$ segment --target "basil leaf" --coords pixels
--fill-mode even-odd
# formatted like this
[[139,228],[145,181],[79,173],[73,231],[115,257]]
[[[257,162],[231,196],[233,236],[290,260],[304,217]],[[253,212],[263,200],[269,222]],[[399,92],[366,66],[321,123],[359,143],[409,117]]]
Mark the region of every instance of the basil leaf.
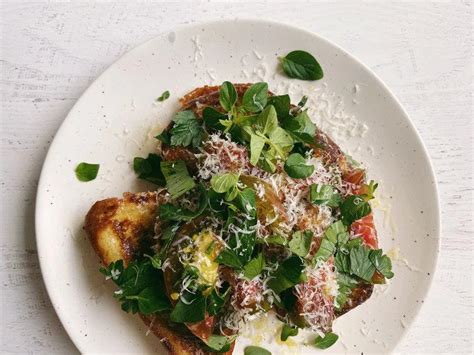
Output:
[[243,271],[244,276],[248,279],[251,280],[260,275],[262,271],[265,266],[265,260],[262,253],[260,253],[257,257],[251,260],[250,261],[244,268]]
[[317,348],[322,349],[326,349],[333,345],[337,340],[338,340],[339,336],[333,333],[326,333],[324,337],[318,336],[315,340],[314,344]]
[[206,299],[200,292],[196,292],[196,294],[189,292],[184,292],[180,299],[174,308],[170,315],[170,320],[177,323],[195,323],[204,320],[205,316],[206,306]]
[[290,250],[295,254],[301,257],[306,257],[309,252],[312,240],[313,233],[309,230],[302,232],[298,231],[293,234],[291,239],[288,244]]
[[244,355],[270,355],[273,354],[269,351],[263,348],[256,346],[246,346],[244,350]]
[[282,121],[282,127],[289,133],[290,133],[295,140],[301,142],[314,145],[315,143],[316,126],[311,120],[305,110],[293,118],[289,117]]
[[250,151],[251,155],[250,158],[250,163],[255,166],[258,162],[261,155],[263,149],[265,145],[266,139],[261,137],[255,134],[252,134],[250,140]]
[[290,177],[295,178],[305,178],[310,176],[314,171],[314,165],[306,165],[306,159],[301,155],[297,153],[292,153],[288,158],[285,163],[284,167],[285,171]]
[[161,102],[162,102],[169,98],[170,96],[170,92],[167,90],[163,92],[161,96],[156,99],[156,101]]
[[285,341],[291,336],[296,336],[298,333],[298,328],[296,327],[291,326],[287,324],[284,324],[282,329],[280,337],[281,341]]
[[223,193],[228,192],[232,188],[237,186],[237,184],[239,177],[237,174],[231,173],[227,173],[225,174],[212,176],[211,181],[211,186],[214,191],[218,193]]
[[186,110],[184,111],[177,112],[173,118],[174,124],[170,131],[171,135],[171,139],[170,141],[172,146],[182,146],[186,147],[192,144],[193,147],[197,147],[201,144],[203,136],[203,130],[194,114],[192,110]]
[[292,256],[281,263],[277,269],[273,274],[273,278],[268,282],[269,287],[273,289],[277,294],[299,283],[302,272],[304,268],[304,264],[301,259],[297,256]]
[[161,220],[166,221],[172,220],[175,221],[190,221],[195,218],[201,215],[204,211],[208,204],[208,195],[203,184],[199,184],[199,203],[197,209],[194,211],[185,208],[179,207],[169,203],[164,204],[159,206],[159,216]]
[[383,250],[380,249],[376,250],[371,250],[369,255],[369,259],[372,263],[378,272],[379,272],[384,276],[389,279],[393,277],[395,275],[394,274],[391,269],[392,269],[392,264],[390,258],[386,255],[382,255],[382,251]]
[[98,164],[92,164],[84,162],[82,162],[76,167],[75,172],[76,176],[78,180],[82,182],[86,182],[94,180],[97,176],[99,169],[100,165]]
[[296,50],[289,53],[285,57],[281,59],[283,70],[289,78],[295,78],[303,80],[318,80],[323,78],[323,71],[321,67],[317,61],[310,53],[300,50]]
[[244,109],[249,112],[259,112],[263,110],[267,103],[268,91],[268,84],[263,82],[259,82],[254,84],[247,89],[243,96],[242,100],[242,104]]
[[371,282],[372,277],[376,269],[374,265],[370,260],[369,257],[371,250],[364,246],[361,246],[350,249],[350,266],[351,274],[355,275],[368,282]]
[[156,136],[154,137],[159,140],[163,143],[169,145],[171,145],[171,141],[170,139],[169,132],[165,130]]
[[277,115],[275,109],[272,105],[269,105],[263,110],[257,118],[255,124],[256,122],[257,129],[265,135],[269,134],[271,132],[278,126],[278,122]]
[[161,186],[165,186],[165,179],[162,172],[160,167],[161,159],[158,155],[154,154],[149,154],[147,158],[135,157],[133,163],[133,167],[136,174],[138,174],[138,178],[142,179]]
[[223,131],[226,127],[220,123],[221,120],[225,120],[229,119],[227,115],[220,112],[211,107],[205,107],[203,110],[202,115],[205,126],[209,128],[217,130],[221,130]]
[[281,121],[289,116],[290,108],[291,103],[289,95],[281,95],[279,96],[272,96],[268,98],[268,105],[273,105],[275,108],[277,115],[277,116]]
[[179,160],[177,161],[162,161],[160,164],[161,170],[166,181],[166,187],[171,196],[172,199],[175,199],[187,192],[195,187],[195,181],[190,177],[185,164],[184,161]]
[[342,199],[340,195],[335,188],[330,185],[322,185],[314,184],[310,186],[310,200],[313,204],[320,205],[326,205],[330,207],[337,207],[341,203]]
[[207,299],[207,310],[210,316],[214,316],[214,315],[218,314],[224,305],[230,293],[231,288],[228,288],[221,296],[216,289],[213,289]]
[[351,225],[355,221],[360,219],[371,213],[371,208],[369,203],[365,201],[363,197],[355,195],[351,195],[344,200],[340,206],[341,216],[342,214],[342,220],[345,225]]
[[235,104],[237,100],[237,93],[235,88],[233,84],[227,81],[226,81],[221,85],[219,93],[219,100],[220,104],[224,110],[228,112],[231,111]]

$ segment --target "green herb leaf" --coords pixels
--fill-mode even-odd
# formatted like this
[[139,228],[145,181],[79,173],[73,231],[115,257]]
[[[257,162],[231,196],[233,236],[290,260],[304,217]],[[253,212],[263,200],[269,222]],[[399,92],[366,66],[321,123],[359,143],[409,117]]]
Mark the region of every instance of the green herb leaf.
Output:
[[231,343],[235,340],[235,337],[230,337],[220,335],[216,335],[212,334],[206,341],[206,345],[215,352],[221,353],[226,352],[230,350]]
[[229,191],[233,188],[237,186],[237,184],[239,177],[237,174],[233,173],[227,173],[225,174],[212,176],[211,181],[211,186],[214,191],[218,193],[225,193]]
[[263,348],[256,346],[246,346],[244,350],[244,355],[270,355],[273,354],[269,351]]
[[203,130],[192,110],[178,111],[173,118],[174,124],[170,131],[171,135],[171,139],[170,141],[172,146],[182,146],[186,147],[192,144],[193,147],[197,147],[201,144],[203,136]]
[[216,261],[220,264],[239,269],[243,267],[243,264],[241,260],[236,254],[235,252],[230,249],[225,249],[217,256]]
[[291,326],[287,324],[284,324],[282,328],[281,335],[280,337],[281,341],[285,341],[291,336],[296,336],[298,333],[298,328],[296,327]]
[[219,294],[219,292],[215,289],[213,289],[207,299],[207,310],[210,316],[216,315],[221,310],[225,303],[230,293],[231,288],[228,288],[223,294]]
[[158,155],[154,154],[149,154],[147,158],[135,157],[133,163],[133,168],[139,179],[142,179],[161,186],[165,186],[165,179],[162,172],[160,167],[161,159]]
[[290,78],[295,78],[303,80],[318,80],[323,78],[323,71],[321,67],[317,61],[310,53],[300,50],[296,50],[289,53],[285,57],[281,59],[283,70]]
[[163,204],[159,206],[159,215],[161,220],[166,221],[190,221],[195,218],[201,215],[204,211],[208,204],[208,195],[206,189],[202,183],[198,185],[199,191],[199,203],[197,209],[194,211],[174,205],[169,203]]
[[204,320],[205,316],[206,306],[206,298],[198,291],[194,294],[190,292],[185,292],[181,295],[180,299],[171,313],[170,316],[171,321],[179,323],[195,323]]
[[350,265],[351,274],[355,275],[368,282],[371,282],[372,277],[376,269],[374,265],[369,258],[370,252],[372,250],[364,246],[361,246],[350,249],[350,261],[351,267]]
[[316,126],[311,120],[305,111],[299,113],[296,117],[288,117],[282,121],[282,126],[296,141],[312,145],[316,144],[315,143]]
[[211,107],[205,107],[202,112],[203,118],[204,123],[207,128],[224,131],[226,127],[220,122],[228,119],[227,115],[222,113]]
[[278,268],[273,274],[273,278],[268,282],[269,287],[273,289],[277,294],[299,283],[302,272],[304,268],[304,264],[301,259],[297,256],[292,256],[281,263]]
[[79,181],[86,182],[93,180],[96,178],[99,170],[100,165],[98,164],[92,164],[84,162],[82,162],[76,167],[75,172],[76,176]]
[[281,127],[276,127],[269,135],[269,143],[271,147],[275,149],[275,157],[282,159],[286,159],[293,146],[293,140],[289,134]]
[[318,250],[314,257],[315,262],[319,260],[326,261],[330,258],[329,257],[333,255],[335,251],[335,244],[326,238],[323,238],[320,245]]
[[295,254],[301,257],[306,257],[309,252],[312,240],[313,234],[310,230],[304,231],[305,232],[298,231],[293,234],[291,239],[288,244],[290,250]]
[[169,133],[166,129],[156,136],[154,137],[159,140],[163,143],[169,145],[171,145],[171,141],[170,138]]
[[195,181],[190,177],[185,164],[184,161],[178,160],[180,161],[162,161],[160,164],[161,170],[166,181],[166,187],[171,196],[172,199],[175,199],[187,192],[195,187]]
[[287,244],[287,239],[284,237],[280,235],[274,235],[266,238],[265,239],[265,243],[271,244],[282,245],[284,245],[283,246]]
[[237,100],[237,93],[235,88],[233,84],[227,81],[226,81],[221,85],[219,95],[219,101],[223,109],[228,112],[231,111],[235,104]]
[[242,100],[242,104],[244,109],[249,112],[259,112],[263,110],[267,103],[268,91],[268,84],[263,82],[259,82],[252,85],[247,89],[243,96]]
[[262,271],[265,266],[265,260],[262,253],[260,253],[257,257],[253,259],[248,263],[244,266],[243,273],[246,278],[250,280],[254,279],[256,276],[260,275]]
[[164,295],[164,290],[152,285],[140,292],[138,296],[133,296],[129,296],[129,299],[133,299],[135,297],[138,301],[138,306],[140,313],[145,314],[143,315],[151,314],[162,311],[169,310],[170,308],[169,302]]
[[250,145],[250,152],[251,154],[250,159],[250,163],[255,166],[258,162],[261,155],[263,149],[265,145],[266,139],[261,137],[261,136],[255,134],[251,134]]
[[284,167],[285,171],[290,177],[295,178],[305,178],[310,176],[314,171],[314,165],[306,165],[306,159],[301,155],[297,153],[292,153],[288,158],[285,163]]
[[342,220],[345,225],[351,225],[355,221],[360,219],[371,213],[371,208],[369,202],[365,201],[363,197],[355,195],[351,195],[344,200],[340,206],[341,216],[342,214]]
[[371,250],[369,255],[369,259],[372,263],[378,272],[379,272],[384,276],[389,279],[393,277],[394,273],[392,271],[392,264],[390,258],[386,255],[382,255],[382,251],[383,250],[380,249],[376,250]]
[[272,96],[268,98],[268,105],[273,105],[275,108],[277,115],[277,116],[281,121],[289,116],[291,101],[289,95],[281,95],[279,96]]
[[278,122],[277,115],[275,109],[272,105],[270,105],[265,108],[257,118],[256,121],[257,130],[261,132],[262,134],[267,135],[271,132],[278,126]]
[[156,99],[156,101],[161,102],[162,102],[169,98],[170,96],[170,92],[167,90],[163,92],[161,96]]
[[317,348],[322,349],[326,349],[333,345],[338,339],[339,338],[337,334],[332,333],[328,333],[323,337],[319,336],[315,339],[315,343],[314,344]]
[[322,185],[314,184],[310,186],[310,200],[313,204],[320,205],[326,205],[330,207],[337,207],[341,203],[342,199],[340,195],[335,188],[330,185]]

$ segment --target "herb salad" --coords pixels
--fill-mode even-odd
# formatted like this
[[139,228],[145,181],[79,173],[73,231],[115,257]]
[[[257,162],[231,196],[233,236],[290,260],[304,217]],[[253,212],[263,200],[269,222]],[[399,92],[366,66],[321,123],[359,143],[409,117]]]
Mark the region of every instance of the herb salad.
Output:
[[[170,125],[157,137],[158,149],[146,157],[135,157],[133,164],[137,176],[159,186],[156,195],[156,217],[153,232],[135,253],[131,262],[117,260],[101,270],[120,287],[116,295],[124,311],[157,316],[174,326],[185,327],[196,339],[203,351],[229,353],[243,324],[269,312],[275,312],[282,323],[281,342],[298,334],[299,329],[309,329],[315,333],[314,347],[327,348],[339,338],[331,331],[334,319],[370,298],[374,285],[393,277],[390,260],[379,248],[370,202],[377,188],[376,182],[367,182],[365,170],[344,154],[332,140],[317,128],[308,115],[305,96],[296,104],[292,104],[288,95],[272,95],[266,83],[240,84],[225,82],[220,86],[195,89],[181,100],[182,109],[175,114]],[[281,60],[297,78],[305,67],[314,78],[322,77],[322,70],[313,63],[300,67],[291,63],[299,58],[297,53]]]

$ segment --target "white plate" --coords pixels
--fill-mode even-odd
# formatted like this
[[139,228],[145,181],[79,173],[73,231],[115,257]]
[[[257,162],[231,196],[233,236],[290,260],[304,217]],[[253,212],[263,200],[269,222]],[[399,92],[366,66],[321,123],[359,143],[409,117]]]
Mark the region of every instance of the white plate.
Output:
[[[81,352],[140,353],[163,351],[157,337],[145,335],[146,329],[137,317],[122,312],[117,301],[112,297],[114,286],[106,282],[98,271],[99,262],[84,234],[82,227],[85,214],[96,200],[119,195],[126,191],[141,191],[151,187],[136,179],[130,163],[134,156],[143,156],[152,151],[155,144],[153,137],[168,121],[170,116],[178,107],[177,99],[191,89],[210,83],[267,81],[272,91],[283,92],[288,90],[297,101],[302,93],[310,94],[313,116],[322,128],[335,138],[336,142],[369,167],[369,176],[380,183],[380,205],[376,217],[382,247],[387,250],[400,247],[400,256],[394,263],[395,276],[388,286],[379,289],[370,300],[336,321],[334,329],[340,336],[340,342],[325,352],[388,352],[393,350],[416,315],[430,286],[437,260],[440,225],[438,195],[432,169],[425,149],[411,122],[394,96],[372,72],[343,50],[314,34],[281,24],[253,20],[243,21],[239,20],[195,25],[160,35],[127,53],[98,78],[83,95],[71,111],[55,137],[45,161],[38,189],[36,216],[37,243],[42,273],[53,305],[69,335]],[[324,80],[315,82],[305,82],[289,79],[278,72],[278,57],[296,49],[308,50],[317,57],[325,72]],[[278,325],[271,320],[266,333],[261,329],[252,333],[258,337],[239,340],[236,355],[246,342],[258,343],[277,352],[298,353],[318,352],[312,346],[273,347],[270,343],[278,331]],[[76,180],[74,168],[81,161],[100,163],[99,177],[94,181],[84,184]],[[153,101],[165,90],[171,91],[171,99],[158,104]]]

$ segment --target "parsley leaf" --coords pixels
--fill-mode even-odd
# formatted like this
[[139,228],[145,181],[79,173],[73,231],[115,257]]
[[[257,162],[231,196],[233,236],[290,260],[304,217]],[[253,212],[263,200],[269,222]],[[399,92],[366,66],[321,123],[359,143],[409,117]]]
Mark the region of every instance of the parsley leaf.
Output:
[[268,84],[263,82],[259,82],[254,84],[247,89],[243,96],[242,101],[243,108],[248,112],[259,112],[263,110],[267,103],[268,91]]
[[251,260],[250,261],[244,268],[243,271],[244,276],[248,279],[251,280],[253,279],[260,274],[265,266],[265,260],[262,253],[259,253],[257,257]]
[[171,144],[169,133],[166,129],[156,136],[154,137],[163,143],[168,145],[172,145]]
[[325,334],[324,337],[318,336],[315,340],[314,344],[317,348],[322,349],[326,349],[333,345],[338,339],[338,335],[335,334],[330,332],[330,333]]
[[285,341],[291,336],[296,336],[298,333],[298,328],[296,327],[291,326],[287,324],[284,324],[281,332],[280,339],[281,341]]
[[363,197],[355,195],[351,195],[344,200],[340,206],[340,209],[342,217],[342,221],[347,225],[351,225],[355,221],[360,219],[371,213],[371,208],[369,202],[365,201]]
[[198,185],[199,191],[199,203],[197,209],[194,211],[184,208],[176,206],[170,203],[166,203],[159,206],[159,216],[161,220],[166,221],[190,221],[195,218],[201,215],[204,211],[208,204],[208,195],[205,187],[201,184]]
[[210,316],[216,315],[221,310],[225,303],[230,293],[231,288],[228,288],[223,294],[219,294],[219,292],[214,288],[207,298],[207,312],[208,312]]
[[337,207],[341,203],[342,199],[340,195],[335,188],[330,185],[324,185],[312,184],[310,187],[310,200],[313,204],[320,205],[326,205],[330,207]]
[[293,234],[291,239],[288,244],[290,250],[295,254],[301,257],[306,257],[309,252],[313,236],[313,232],[309,230],[302,232],[298,231]]
[[82,162],[76,167],[75,172],[76,176],[79,181],[83,182],[87,182],[95,179],[97,176],[99,169],[100,165],[98,164],[92,164],[84,162]]
[[284,167],[285,171],[290,177],[295,178],[305,178],[310,176],[314,171],[314,165],[306,165],[306,160],[301,154],[297,153],[292,153],[288,158],[285,163]]
[[161,96],[156,99],[156,101],[161,102],[165,101],[166,100],[170,97],[170,92],[167,90],[163,92]]
[[193,188],[194,188],[195,184],[194,180],[190,177],[185,164],[181,159],[177,161],[162,161],[160,164],[161,170],[166,181],[166,187],[171,196],[172,199],[175,199],[182,195]]
[[193,147],[197,147],[201,144],[204,132],[197,119],[193,112],[189,110],[185,110],[176,113],[173,119],[174,124],[170,131],[171,135],[171,139],[170,142],[172,146],[182,146],[186,147],[192,144]]
[[382,255],[382,251],[383,250],[379,249],[377,250],[371,250],[369,255],[369,259],[372,263],[378,272],[379,272],[384,276],[389,279],[393,277],[394,273],[390,270],[392,269],[392,264],[390,258],[386,255]]
[[135,157],[133,163],[133,168],[139,179],[145,180],[160,186],[165,186],[165,179],[162,172],[160,167],[161,159],[157,154],[150,153],[147,158]]
[[281,58],[281,62],[283,69],[287,76],[291,78],[295,78],[303,80],[318,80],[323,78],[323,71],[321,67],[317,61],[310,53],[300,50],[296,50],[289,53],[283,58]]
[[232,110],[234,106],[237,101],[237,93],[235,88],[233,84],[227,81],[226,81],[221,85],[219,93],[219,101],[223,109],[228,112]]
[[372,277],[376,269],[374,265],[370,260],[369,257],[371,250],[364,246],[361,246],[350,249],[350,268],[351,274],[355,275],[368,282],[371,282]]
[[206,299],[200,291],[196,290],[195,293],[189,291],[185,291],[182,293],[178,302],[171,313],[170,316],[171,321],[178,323],[195,323],[204,320],[205,316],[206,308]]

